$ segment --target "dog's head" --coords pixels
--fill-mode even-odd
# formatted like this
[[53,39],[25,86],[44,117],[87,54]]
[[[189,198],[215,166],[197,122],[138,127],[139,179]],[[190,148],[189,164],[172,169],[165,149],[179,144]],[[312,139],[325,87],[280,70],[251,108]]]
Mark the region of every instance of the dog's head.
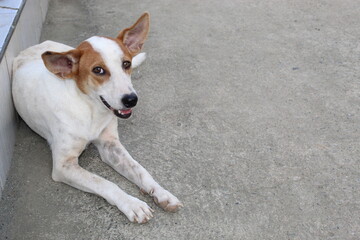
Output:
[[144,13],[137,21],[134,25],[121,31],[117,38],[101,37],[96,36],[90,38],[83,42],[76,48],[67,52],[52,52],[48,51],[42,54],[42,58],[47,69],[59,77],[65,79],[71,79],[75,80],[78,87],[83,93],[88,95],[96,101],[100,101],[117,116],[123,118],[128,118],[131,114],[131,108],[136,105],[138,99],[131,82],[131,73],[133,68],[139,65],[145,59],[145,55],[140,52],[149,32],[149,13]]

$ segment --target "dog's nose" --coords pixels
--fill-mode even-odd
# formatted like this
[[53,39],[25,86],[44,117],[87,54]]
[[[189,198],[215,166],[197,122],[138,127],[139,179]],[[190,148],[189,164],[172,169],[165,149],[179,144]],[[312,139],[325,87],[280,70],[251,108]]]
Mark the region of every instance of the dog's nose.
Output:
[[122,99],[121,100],[125,107],[130,108],[134,107],[135,106],[136,106],[138,99],[137,95],[134,93],[130,93],[132,94],[128,94],[124,95]]

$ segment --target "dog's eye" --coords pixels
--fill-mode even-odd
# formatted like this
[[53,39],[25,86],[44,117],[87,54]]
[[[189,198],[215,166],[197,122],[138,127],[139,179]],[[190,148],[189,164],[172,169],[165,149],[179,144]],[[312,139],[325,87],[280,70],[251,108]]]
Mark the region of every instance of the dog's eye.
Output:
[[130,68],[131,66],[131,62],[129,61],[124,61],[122,64],[124,69],[126,69],[126,70]]
[[105,74],[105,70],[101,67],[97,67],[93,68],[92,72],[98,75],[104,75]]

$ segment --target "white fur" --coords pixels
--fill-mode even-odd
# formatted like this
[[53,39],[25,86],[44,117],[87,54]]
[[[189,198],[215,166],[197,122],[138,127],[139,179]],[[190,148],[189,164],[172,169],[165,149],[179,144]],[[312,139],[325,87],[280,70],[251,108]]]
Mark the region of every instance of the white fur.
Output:
[[[143,191],[150,194],[166,210],[176,210],[182,206],[178,199],[159,185],[143,167],[131,157],[119,141],[117,129],[117,117],[103,105],[96,94],[103,94],[112,105],[120,106],[119,100],[122,94],[126,94],[133,90],[130,77],[121,69],[121,58],[123,54],[119,47],[106,38],[94,37],[87,40],[95,50],[100,53],[106,65],[111,72],[111,79],[108,83],[88,95],[79,90],[74,80],[70,79],[61,79],[48,71],[40,57],[43,52],[48,51],[64,52],[73,48],[50,40],[23,51],[14,61],[13,95],[14,103],[18,112],[25,122],[36,132],[48,141],[52,150],[53,162],[52,178],[56,181],[61,181],[81,190],[99,195],[106,199],[109,203],[115,205],[127,216],[130,221],[142,223],[152,218],[152,209],[144,202],[125,193],[117,185],[82,168],[78,164],[78,157],[88,144],[92,142],[96,145],[100,153],[102,160],[140,187]],[[134,58],[136,68],[145,58],[144,54]]]
[[132,62],[132,68],[137,68],[139,66],[145,61],[146,57],[146,53],[141,53],[137,54],[137,55],[133,57]]

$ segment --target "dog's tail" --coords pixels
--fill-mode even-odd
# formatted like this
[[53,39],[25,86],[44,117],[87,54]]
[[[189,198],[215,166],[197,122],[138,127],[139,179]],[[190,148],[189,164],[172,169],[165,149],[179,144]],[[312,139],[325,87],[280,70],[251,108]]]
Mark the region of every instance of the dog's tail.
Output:
[[146,58],[146,53],[141,53],[137,54],[137,55],[133,57],[132,62],[132,68],[136,68],[141,65]]

